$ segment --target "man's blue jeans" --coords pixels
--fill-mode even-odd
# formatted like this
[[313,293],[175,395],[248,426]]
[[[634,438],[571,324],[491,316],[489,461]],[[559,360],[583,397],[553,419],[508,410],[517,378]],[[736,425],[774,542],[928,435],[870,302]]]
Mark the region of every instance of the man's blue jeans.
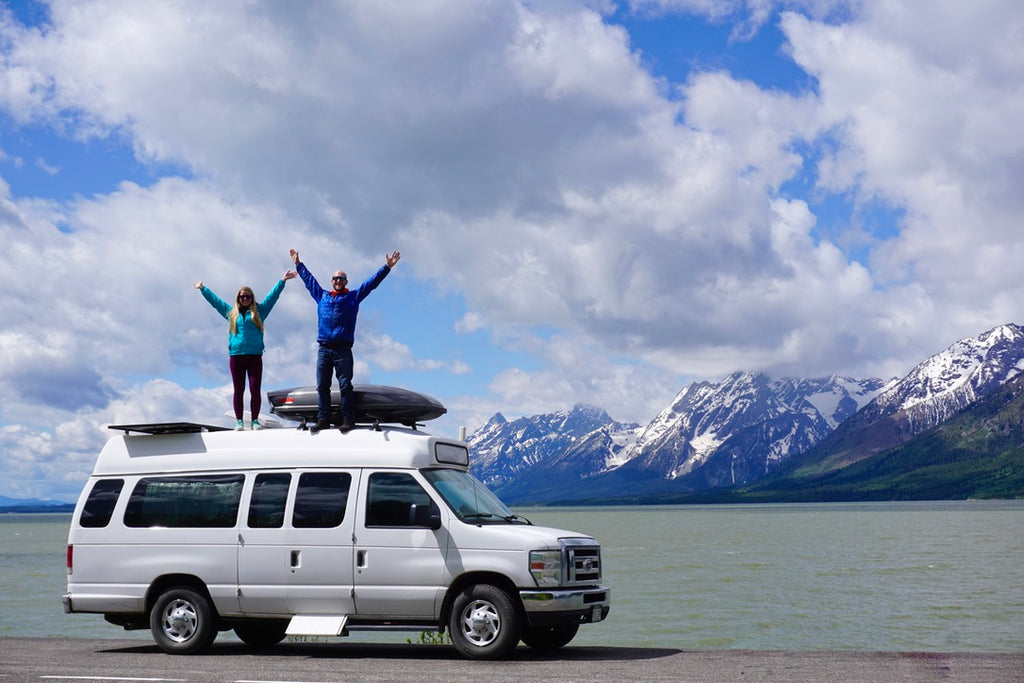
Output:
[[332,374],[338,377],[341,401],[340,405],[343,422],[354,422],[355,413],[352,398],[352,378],[354,370],[354,363],[351,345],[335,345],[331,346],[319,345],[317,364],[318,421],[323,422],[329,421],[331,409],[331,396]]

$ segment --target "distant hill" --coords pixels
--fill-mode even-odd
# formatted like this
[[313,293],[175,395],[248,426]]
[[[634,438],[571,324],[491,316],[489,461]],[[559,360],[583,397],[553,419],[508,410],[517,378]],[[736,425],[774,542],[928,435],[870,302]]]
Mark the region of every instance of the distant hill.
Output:
[[42,513],[72,513],[75,508],[75,504],[71,504],[59,503],[61,504],[40,506],[34,505],[6,506],[0,506],[0,514],[19,514]]
[[76,504],[52,500],[30,499],[22,499],[0,496],[0,514],[15,513],[66,512],[72,512]]

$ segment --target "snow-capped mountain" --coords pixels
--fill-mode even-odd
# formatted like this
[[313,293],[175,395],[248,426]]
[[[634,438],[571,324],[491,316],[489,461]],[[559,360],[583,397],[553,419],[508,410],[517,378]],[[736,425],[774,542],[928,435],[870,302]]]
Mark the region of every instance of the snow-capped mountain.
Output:
[[818,472],[843,466],[900,443],[948,419],[1024,371],[1024,328],[1007,323],[974,338],[963,339],[928,359],[900,380],[858,379],[837,376],[816,379],[772,378],[757,372],[737,372],[716,383],[700,382],[687,386],[645,427],[616,423],[601,409],[579,404],[570,411],[519,419],[510,423],[498,414],[469,438],[473,472],[509,502],[542,502],[700,490],[753,483],[782,467],[808,467]]
[[495,488],[502,498],[511,503],[546,501],[556,501],[606,495],[606,475],[622,464],[622,455],[638,434],[641,428],[638,424],[625,425],[613,422],[602,426],[577,439],[564,451],[555,453]]
[[855,413],[883,389],[885,382],[879,379],[855,379],[836,376],[818,379],[772,379],[761,373],[737,372],[717,383],[699,382],[686,387],[667,408],[650,423],[625,454],[623,470],[652,473],[669,480],[685,478],[689,486],[700,488],[734,485],[758,480],[790,457],[806,450],[833,431],[836,426]]
[[[507,484],[527,473],[535,474],[551,465],[577,477],[592,475],[621,464],[620,455],[626,445],[634,439],[638,425],[617,423],[604,410],[578,403],[570,410],[524,418],[509,422],[499,412],[467,439],[472,456],[472,471],[480,480],[499,491]],[[580,458],[581,444],[584,455]]]
[[865,412],[865,417],[905,413],[910,431],[917,433],[937,425],[998,388],[1024,370],[1024,328],[1013,323],[999,326],[976,337],[957,341],[945,350],[922,362],[900,381],[877,397]]
[[662,489],[670,481],[686,478],[688,485],[699,489],[752,481],[764,476],[774,465],[813,445],[878,393],[884,383],[879,379],[860,380],[838,377],[813,380],[789,379],[772,380],[762,373],[735,373],[719,383],[700,382],[684,388],[672,403],[646,427],[615,422],[601,409],[578,405],[571,411],[524,418],[508,423],[499,413],[469,438],[473,473],[510,502],[572,499]]
[[945,421],[1001,387],[1024,370],[1024,328],[1012,323],[998,326],[976,337],[962,339],[922,362],[903,378],[883,391],[858,413],[839,427],[808,456],[827,469],[844,466],[901,443]]

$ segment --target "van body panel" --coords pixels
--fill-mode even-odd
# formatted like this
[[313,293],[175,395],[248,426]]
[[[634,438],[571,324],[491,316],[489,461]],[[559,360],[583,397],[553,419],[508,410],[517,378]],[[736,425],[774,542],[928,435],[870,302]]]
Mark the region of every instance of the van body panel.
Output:
[[354,496],[350,496],[349,503],[343,523],[336,527],[320,529],[302,529],[288,528],[287,533],[287,613],[315,615],[350,614],[354,613],[353,586],[354,545],[352,541]]
[[359,494],[366,503],[357,514],[355,577],[356,612],[360,617],[429,619],[438,616],[439,595],[450,582],[446,561],[451,537],[447,529],[448,510],[441,510],[442,524],[438,530],[412,527],[409,517],[412,503],[442,505],[429,485],[416,472],[377,468],[364,471]]
[[359,616],[429,618],[436,617],[437,595],[449,582],[445,560],[449,536],[444,532],[436,532],[426,529],[365,529],[360,531],[356,548],[357,561],[355,578],[356,612]]
[[95,592],[116,596],[117,607],[101,611],[120,612],[144,611],[147,593],[151,585],[162,577],[171,574],[197,577],[204,583],[218,611],[225,615],[239,612],[237,592],[237,532],[233,529],[209,529],[123,528],[116,533],[121,543],[79,541],[75,543],[74,572],[68,579],[76,611],[93,611],[87,606],[96,601]]
[[283,615],[288,613],[288,593],[281,588],[290,583],[290,546],[280,538],[280,532],[275,539],[265,530],[246,530],[241,533],[238,554],[238,613],[252,616]]

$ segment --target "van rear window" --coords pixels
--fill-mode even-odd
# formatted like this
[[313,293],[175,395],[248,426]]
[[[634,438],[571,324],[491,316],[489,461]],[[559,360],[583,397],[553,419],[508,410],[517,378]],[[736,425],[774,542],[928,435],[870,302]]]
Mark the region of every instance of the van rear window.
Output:
[[351,482],[351,474],[343,472],[309,472],[300,474],[296,495],[292,524],[294,528],[331,528],[339,526],[344,519]]
[[452,444],[440,443],[435,443],[435,456],[438,463],[468,466],[469,462],[469,458],[468,449],[464,446],[457,446]]
[[86,500],[79,522],[80,526],[87,528],[102,528],[108,525],[124,483],[123,479],[97,480]]
[[287,497],[291,479],[291,475],[286,473],[265,473],[257,475],[252,492],[248,517],[248,527],[253,528],[279,528],[283,526]]
[[204,475],[155,477],[143,478],[138,482],[129,499],[125,515],[125,525],[129,527],[214,528],[235,526],[244,479],[242,474],[232,475]]

